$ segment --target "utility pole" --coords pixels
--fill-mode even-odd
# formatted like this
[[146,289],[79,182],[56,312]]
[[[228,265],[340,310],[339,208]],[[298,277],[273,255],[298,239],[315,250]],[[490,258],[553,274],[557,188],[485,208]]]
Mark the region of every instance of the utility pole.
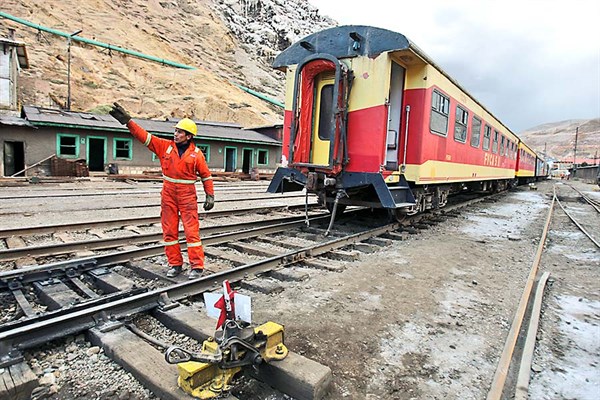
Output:
[[578,133],[578,128],[580,127],[576,127],[575,139],[574,150],[573,169],[573,177],[575,177],[576,171],[576,155],[577,151]]
[[67,105],[67,110],[70,111],[71,109],[71,87],[70,83],[71,67],[71,39],[75,36],[82,32],[82,29],[76,31],[69,35],[68,40],[68,74],[67,78],[68,84]]

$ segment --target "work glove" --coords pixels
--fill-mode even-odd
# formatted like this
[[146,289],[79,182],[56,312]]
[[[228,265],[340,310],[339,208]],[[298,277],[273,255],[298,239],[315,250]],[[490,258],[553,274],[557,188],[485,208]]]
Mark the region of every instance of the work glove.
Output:
[[203,206],[204,210],[207,211],[211,210],[214,206],[214,196],[212,195],[207,195],[206,198],[205,202]]
[[121,105],[116,102],[114,102],[112,108],[108,113],[112,116],[122,124],[125,125],[131,120],[131,118],[129,114]]

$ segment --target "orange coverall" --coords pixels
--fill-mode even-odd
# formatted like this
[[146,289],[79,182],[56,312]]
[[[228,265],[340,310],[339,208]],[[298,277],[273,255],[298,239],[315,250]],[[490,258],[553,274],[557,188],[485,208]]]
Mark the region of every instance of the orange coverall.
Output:
[[204,269],[204,252],[200,238],[197,199],[195,183],[199,174],[206,194],[214,196],[213,181],[203,153],[192,142],[180,158],[175,141],[159,138],[150,134],[131,119],[127,124],[130,133],[159,157],[163,175],[163,186],[161,194],[161,221],[165,246],[165,251],[170,267],[182,266],[183,262],[178,236],[179,226],[179,215],[181,215],[186,239],[189,262],[192,269]]

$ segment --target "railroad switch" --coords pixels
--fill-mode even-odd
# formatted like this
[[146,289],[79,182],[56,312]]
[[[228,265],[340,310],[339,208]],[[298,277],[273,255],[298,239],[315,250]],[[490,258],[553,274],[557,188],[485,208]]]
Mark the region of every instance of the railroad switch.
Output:
[[244,327],[243,321],[226,320],[223,325],[223,330],[216,330],[215,337],[211,337],[204,341],[200,353],[191,353],[179,347],[173,346],[168,349],[165,354],[166,361],[171,364],[177,364],[179,373],[178,386],[184,391],[194,397],[202,399],[210,399],[215,398],[230,390],[232,379],[245,367],[252,367],[257,369],[261,363],[282,360],[287,356],[288,350],[283,341],[284,337],[284,327],[271,321],[254,328],[248,326]]

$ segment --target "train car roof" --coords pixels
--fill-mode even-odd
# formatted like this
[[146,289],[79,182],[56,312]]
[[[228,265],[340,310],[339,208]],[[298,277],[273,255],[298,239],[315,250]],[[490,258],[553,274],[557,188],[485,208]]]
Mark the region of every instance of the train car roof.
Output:
[[[273,68],[281,68],[286,66],[298,64],[308,56],[317,53],[325,53],[330,54],[337,58],[343,58],[359,56],[367,56],[374,58],[383,52],[409,49],[410,41],[402,34],[385,29],[367,26],[349,25],[330,28],[305,37],[292,45],[278,55],[273,62]],[[359,41],[359,46],[354,44]]]
[[404,35],[396,32],[381,28],[359,25],[347,25],[326,29],[307,36],[293,44],[277,56],[273,62],[272,67],[281,70],[288,66],[299,64],[308,56],[318,53],[326,53],[340,59],[361,56],[366,56],[374,58],[384,52],[396,52],[406,50],[410,51],[435,68],[488,113],[510,133],[522,141],[516,134],[505,125],[479,101],[438,65],[417,46]]

